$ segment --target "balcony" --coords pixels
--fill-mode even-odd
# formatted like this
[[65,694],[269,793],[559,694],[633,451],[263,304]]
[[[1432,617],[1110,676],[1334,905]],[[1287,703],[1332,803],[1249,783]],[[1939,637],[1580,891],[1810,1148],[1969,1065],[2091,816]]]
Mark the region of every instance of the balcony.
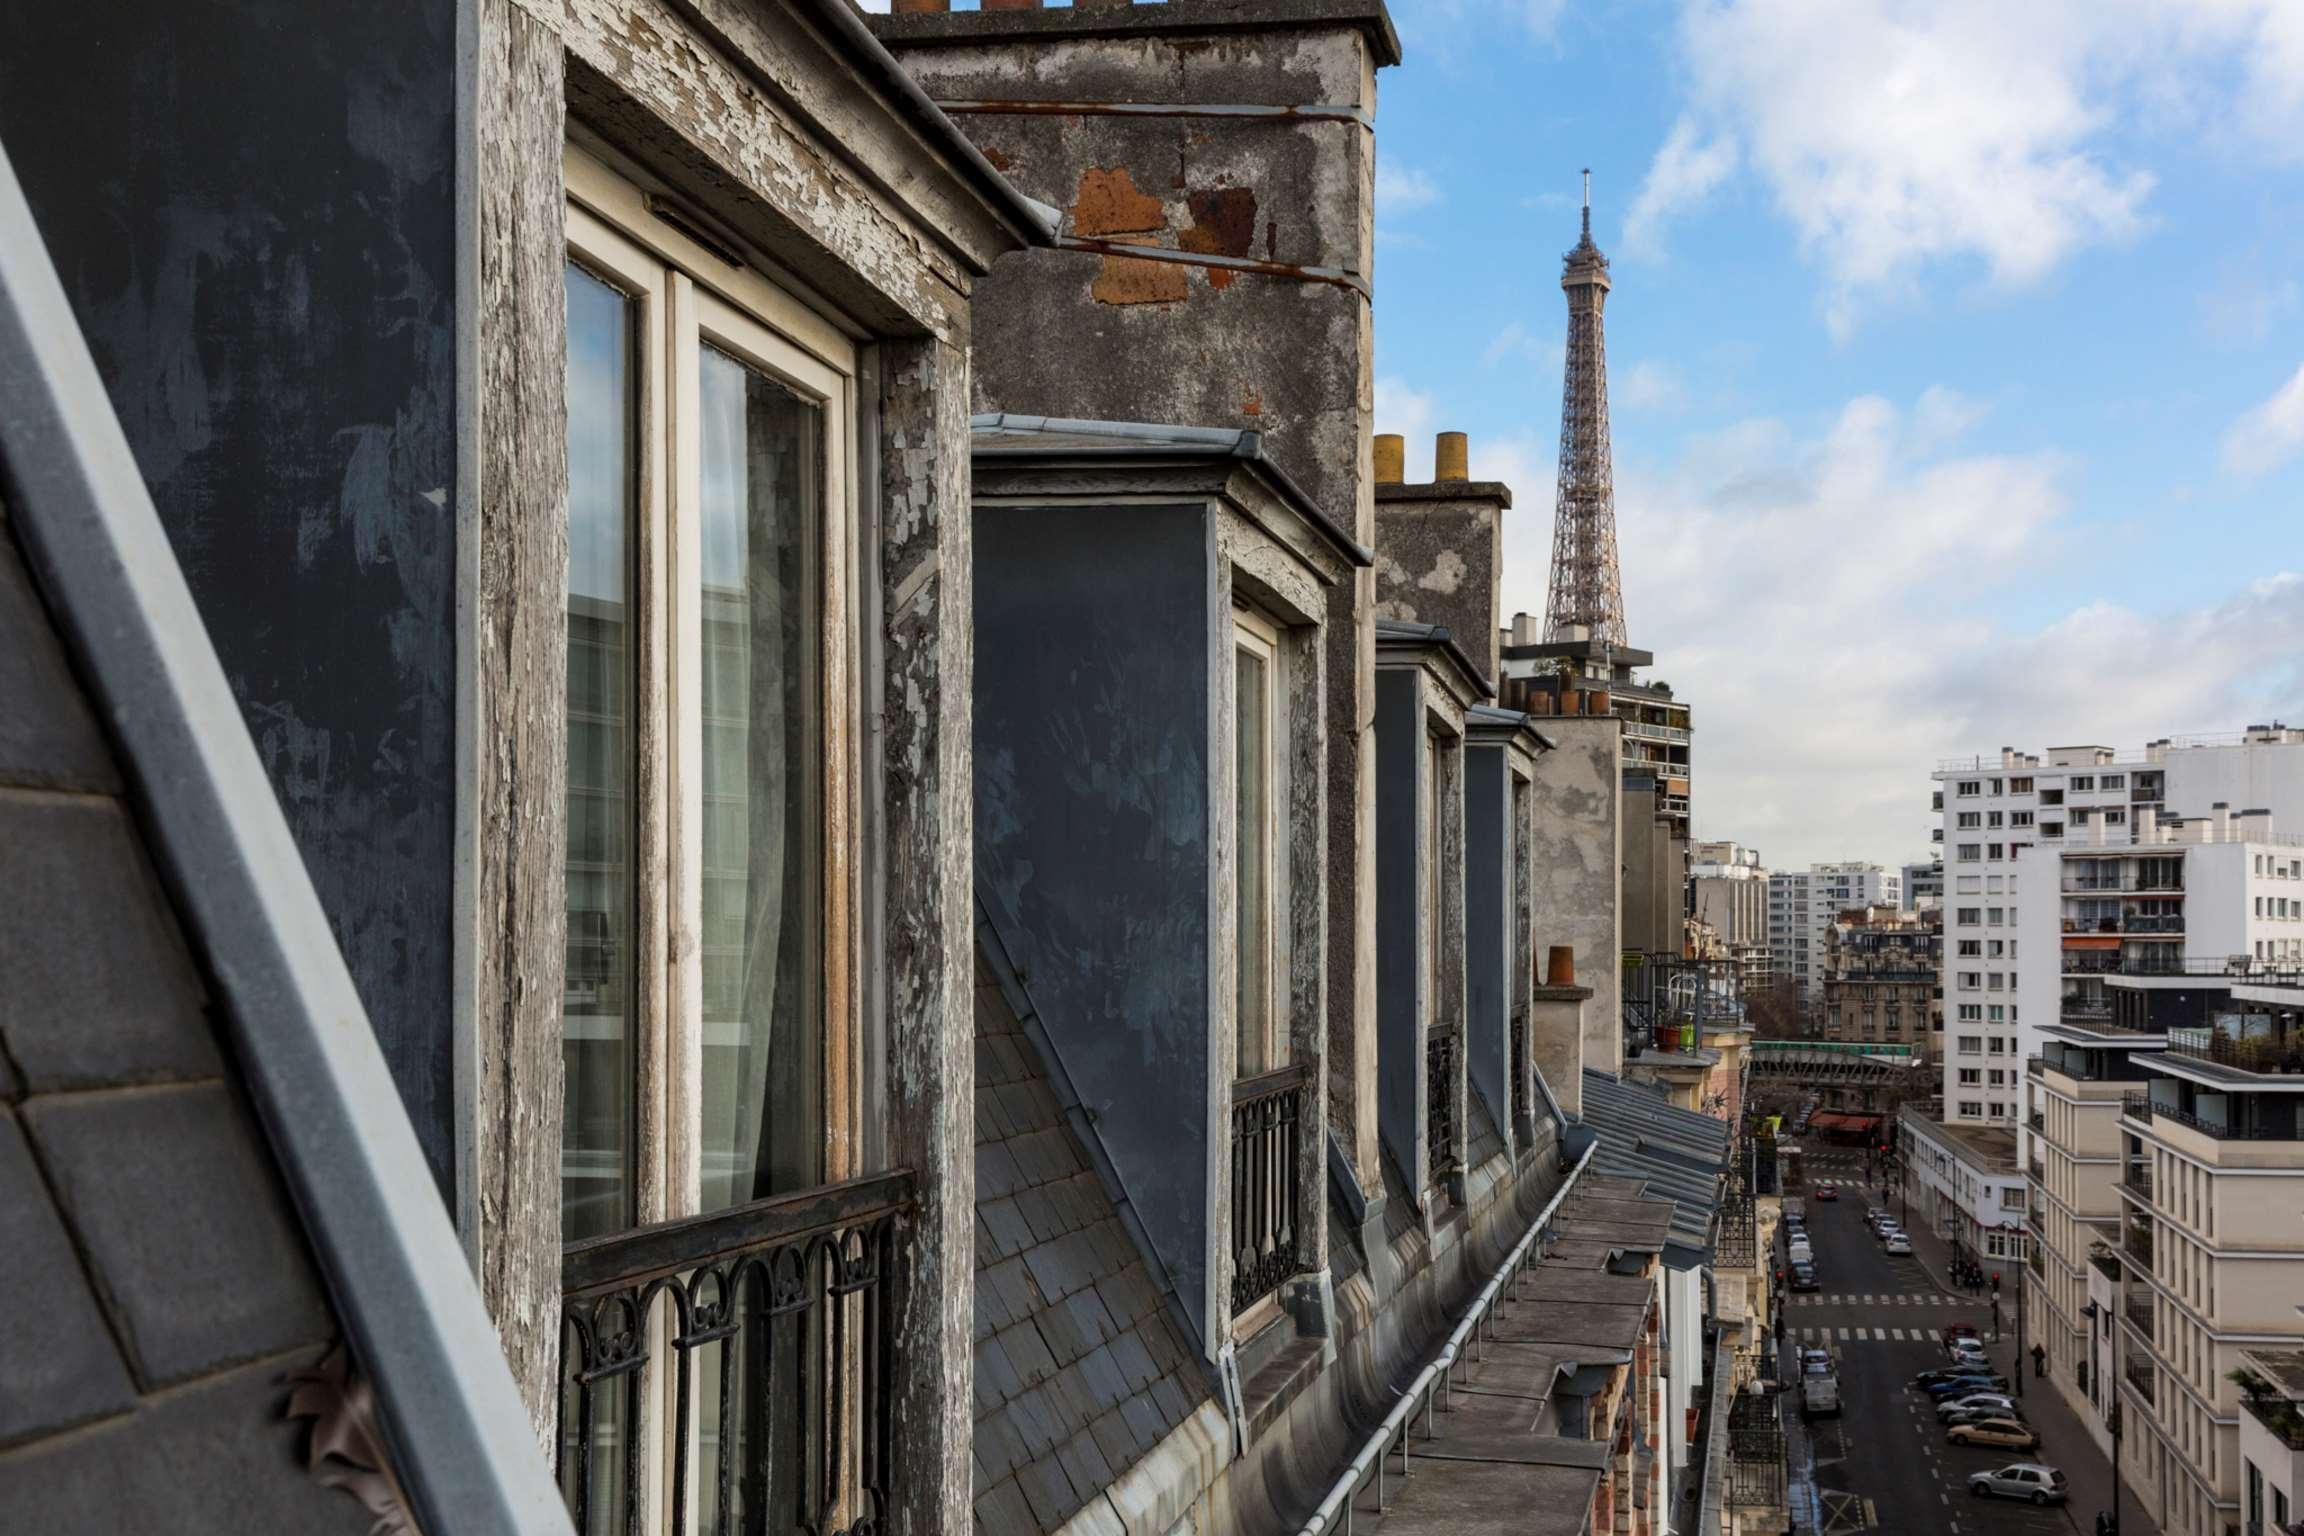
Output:
[[2211,1026],[2173,1029],[2169,1033],[2169,1053],[2212,1063],[2240,1072],[2283,1076],[2304,1074],[2304,1028],[2289,1018],[2243,1014]]
[[2296,1402],[2264,1394],[2242,1396],[2241,1406],[2289,1450],[2304,1451],[2304,1410]]
[[2027,1161],[2027,1173],[2031,1182],[2036,1185],[2043,1185],[2045,1181],[2044,1161],[2039,1158],[2032,1158]]
[[2149,1204],[2154,1198],[2153,1176],[2148,1163],[2138,1161],[2128,1164],[2120,1180],[2121,1186],[2133,1192]]
[[1451,1028],[1436,1028],[1427,1033],[1427,1151],[1432,1183],[1436,1184],[1458,1169],[1457,1084],[1460,1076],[1459,1035]]
[[2099,1242],[2090,1244],[2087,1256],[2089,1264],[2109,1280],[2117,1284],[2123,1281],[2125,1271],[2115,1250]]
[[1232,1195],[1231,1236],[1234,1259],[1232,1286],[1233,1313],[1241,1313],[1307,1267],[1299,1243],[1304,1230],[1303,1129],[1313,1123],[1308,1102],[1312,1080],[1309,1063],[1297,1063],[1235,1084],[1231,1116]]
[[2123,1306],[2125,1315],[2130,1324],[2148,1341],[2155,1339],[2155,1305],[2152,1293],[2147,1290],[2131,1291],[2124,1299]]
[[2125,1372],[2126,1380],[2147,1405],[2156,1405],[2156,1369],[2149,1361],[2131,1356],[2126,1363]]
[[571,1244],[563,1259],[563,1354],[558,1477],[577,1530],[641,1530],[655,1508],[673,1529],[825,1529],[876,1522],[891,1478],[895,1277],[907,1262],[915,1204],[910,1173],[899,1171]]
[[1627,720],[1622,723],[1623,735],[1628,738],[1682,745],[1688,744],[1693,739],[1690,729]]
[[2124,1117],[2149,1124],[2152,1118],[2153,1110],[2148,1092],[2122,1093],[2121,1100],[2121,1112]]
[[2064,876],[2061,889],[2068,894],[2116,894],[2127,895],[2182,891],[2184,887],[2181,860],[2170,861],[2172,867],[2153,871],[2112,874]]
[[[2027,1128],[2036,1135],[2044,1134],[2045,1126],[2045,1111],[2035,1110],[2027,1114]],[[2030,1058],[2027,1063],[2027,1072],[2033,1075],[2039,1075],[2044,1069],[2045,1063],[2039,1058]]]
[[2122,1253],[2148,1273],[2153,1269],[2154,1243],[2152,1227],[2148,1221],[2130,1219],[2123,1231]]

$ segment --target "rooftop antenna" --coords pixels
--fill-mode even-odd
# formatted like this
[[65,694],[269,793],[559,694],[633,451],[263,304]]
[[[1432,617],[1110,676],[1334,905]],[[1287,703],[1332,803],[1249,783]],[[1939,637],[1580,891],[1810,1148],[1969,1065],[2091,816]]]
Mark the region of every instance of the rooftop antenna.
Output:
[[1585,167],[1582,173],[1583,187],[1582,232],[1586,239],[1589,240],[1590,216],[1590,185],[1591,169]]

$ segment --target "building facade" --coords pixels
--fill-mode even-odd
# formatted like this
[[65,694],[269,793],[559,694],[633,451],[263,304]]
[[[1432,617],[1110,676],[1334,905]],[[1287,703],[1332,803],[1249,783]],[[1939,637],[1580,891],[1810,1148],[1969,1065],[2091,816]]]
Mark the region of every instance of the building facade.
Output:
[[1923,1057],[1934,1059],[1941,1047],[1943,1026],[1939,961],[1942,938],[1940,914],[1933,910],[1914,913],[1883,907],[1865,907],[1841,913],[1825,928],[1822,999],[1825,1037],[1834,1041],[1907,1045]]
[[1824,976],[1824,932],[1841,912],[1873,906],[1898,907],[1902,893],[1901,874],[1877,864],[1857,861],[1814,864],[1805,871],[1772,871],[1768,876],[1767,939],[1776,978],[1796,983],[1812,1000],[1821,999]]

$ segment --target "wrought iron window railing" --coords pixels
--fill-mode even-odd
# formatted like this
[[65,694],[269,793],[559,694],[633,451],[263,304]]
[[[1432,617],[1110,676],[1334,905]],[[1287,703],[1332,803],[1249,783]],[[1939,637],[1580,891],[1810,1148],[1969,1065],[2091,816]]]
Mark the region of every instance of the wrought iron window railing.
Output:
[[1731,1479],[1731,1502],[1737,1506],[1782,1505],[1786,1490],[1786,1439],[1778,1414],[1777,1399],[1773,1394],[1740,1392],[1735,1396],[1729,1419],[1729,1460]]
[[578,1532],[700,1531],[722,1536],[860,1536],[886,1528],[891,1459],[893,1279],[911,1240],[912,1176],[899,1171],[575,1243],[564,1253],[559,1478]]
[[1441,1027],[1427,1031],[1427,1150],[1432,1180],[1436,1183],[1457,1168],[1458,1125],[1456,1084],[1459,1076],[1459,1036],[1453,1028]]
[[1309,1064],[1296,1063],[1234,1085],[1231,1116],[1232,1194],[1231,1235],[1233,1256],[1232,1309],[1237,1315],[1308,1266],[1301,1251],[1305,1204],[1302,1169],[1303,1135],[1311,1119],[1308,1102],[1312,1079]]
[[1525,1009],[1513,1011],[1510,1028],[1509,1066],[1511,1071],[1510,1110],[1516,1130],[1533,1124],[1529,1104],[1530,1090],[1528,1052],[1528,1022]]

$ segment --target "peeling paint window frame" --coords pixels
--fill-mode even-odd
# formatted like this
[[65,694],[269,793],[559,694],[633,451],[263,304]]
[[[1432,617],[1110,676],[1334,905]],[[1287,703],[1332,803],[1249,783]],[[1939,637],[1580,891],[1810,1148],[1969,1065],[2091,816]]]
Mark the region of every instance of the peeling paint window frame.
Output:
[[[1232,614],[1232,651],[1236,665],[1240,655],[1254,656],[1264,667],[1259,775],[1262,788],[1261,956],[1257,958],[1263,996],[1260,1047],[1253,1072],[1249,1070],[1245,1048],[1236,1059],[1235,1078],[1247,1078],[1287,1066],[1292,1058],[1286,936],[1291,910],[1286,853],[1289,845],[1287,764],[1290,685],[1284,629],[1254,609],[1236,602]],[[1246,913],[1238,910],[1234,914],[1236,966],[1249,965]],[[1235,812],[1246,790],[1237,724],[1233,734]],[[1235,1038],[1243,1048],[1252,1025],[1240,1016],[1235,998]],[[1235,847],[1235,860],[1246,858],[1246,850]],[[1240,701],[1235,696],[1235,720],[1239,719]]]

